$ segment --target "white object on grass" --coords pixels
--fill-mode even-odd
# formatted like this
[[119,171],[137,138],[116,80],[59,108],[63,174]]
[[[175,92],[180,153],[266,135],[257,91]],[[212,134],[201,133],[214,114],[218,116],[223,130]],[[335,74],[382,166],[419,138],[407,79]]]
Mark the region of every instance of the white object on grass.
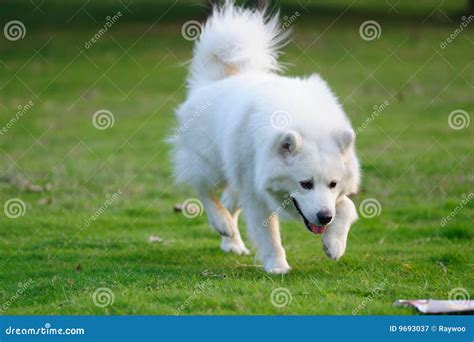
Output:
[[471,311],[474,311],[474,300],[465,300],[461,301],[451,300],[444,300],[422,299],[417,300],[399,300],[395,301],[394,305],[399,306],[409,307],[413,307],[422,313],[430,314],[451,313]]

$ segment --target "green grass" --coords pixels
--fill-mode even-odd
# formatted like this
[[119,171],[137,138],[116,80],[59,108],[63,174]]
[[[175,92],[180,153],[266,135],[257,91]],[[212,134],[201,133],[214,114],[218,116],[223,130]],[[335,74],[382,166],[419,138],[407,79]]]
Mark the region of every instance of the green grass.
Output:
[[[158,23],[151,25],[167,5],[163,0],[154,12],[147,12],[147,2],[138,2],[88,51],[82,46],[104,24],[104,16],[115,13],[121,4],[92,2],[90,11],[97,23],[82,12],[67,25],[70,9],[56,8],[53,22],[46,20],[49,13],[33,15],[21,9],[33,6],[27,1],[18,3],[7,2],[1,23],[19,18],[24,20],[27,28],[26,38],[12,43],[0,36],[0,123],[2,127],[15,115],[18,106],[33,100],[34,104],[0,139],[0,204],[17,197],[26,203],[25,215],[15,219],[0,215],[0,305],[4,305],[4,314],[173,314],[183,305],[182,314],[352,314],[408,314],[412,310],[392,307],[393,300],[404,298],[446,298],[452,289],[462,287],[473,296],[473,201],[468,202],[444,228],[440,223],[474,188],[473,124],[459,131],[448,126],[448,113],[458,109],[474,114],[474,64],[472,53],[474,34],[470,26],[443,50],[440,45],[458,26],[457,8],[448,1],[452,23],[440,23],[431,17],[422,24],[429,10],[414,17],[391,14],[381,4],[366,16],[358,3],[354,14],[350,8],[336,21],[345,7],[322,14],[310,6],[295,23],[294,42],[287,46],[284,57],[290,75],[323,74],[343,102],[355,128],[363,124],[375,106],[388,101],[388,107],[358,136],[357,143],[363,171],[362,191],[354,199],[357,205],[366,198],[375,198],[381,203],[382,213],[373,219],[361,218],[352,228],[346,254],[338,263],[325,258],[319,237],[308,234],[297,221],[282,223],[282,235],[292,272],[285,276],[270,276],[255,266],[254,256],[242,257],[221,253],[217,236],[208,228],[205,215],[190,220],[173,211],[173,205],[196,195],[190,188],[173,186],[167,145],[163,141],[174,123],[173,110],[185,97],[186,69],[181,65],[191,57],[192,43],[181,38],[181,23],[192,18],[196,10],[179,1]],[[383,29],[379,39],[367,42],[359,37],[359,27],[363,20],[377,19]],[[115,126],[101,132],[91,122],[94,111],[109,109],[115,116]],[[92,293],[101,286],[113,290],[115,301],[103,309],[93,304]],[[292,294],[292,302],[280,309],[269,301],[273,288],[286,287]],[[85,223],[118,188],[122,193],[90,227]],[[27,183],[51,187],[50,191],[34,192]],[[150,234],[162,237],[162,243],[148,243]],[[294,1],[284,12],[290,15],[297,6]],[[20,284],[29,283],[23,293],[16,296]]]

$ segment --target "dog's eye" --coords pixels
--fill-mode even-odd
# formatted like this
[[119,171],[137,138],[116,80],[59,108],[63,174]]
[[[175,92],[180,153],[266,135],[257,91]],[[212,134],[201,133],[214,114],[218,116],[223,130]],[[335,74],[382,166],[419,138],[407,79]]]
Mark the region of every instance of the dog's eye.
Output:
[[311,179],[303,181],[300,182],[301,187],[308,190],[313,189],[314,185],[313,179],[311,177]]
[[337,186],[337,182],[335,181],[331,181],[328,186],[330,187],[328,188],[332,188],[331,189],[336,187]]

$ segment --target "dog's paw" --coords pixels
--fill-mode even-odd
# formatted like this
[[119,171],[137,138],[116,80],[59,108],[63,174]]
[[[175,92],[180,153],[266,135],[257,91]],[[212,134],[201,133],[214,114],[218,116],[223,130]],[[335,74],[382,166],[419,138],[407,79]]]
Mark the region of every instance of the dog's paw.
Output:
[[232,238],[234,237],[235,232],[237,229],[234,222],[229,215],[215,215],[209,214],[208,217],[209,225],[223,237]]
[[225,252],[231,252],[240,255],[249,255],[250,251],[248,250],[244,244],[241,239],[230,238],[226,237],[222,237],[221,245],[221,249]]
[[323,239],[323,247],[324,251],[329,258],[336,260],[338,260],[344,255],[346,247],[346,242],[344,239],[336,238],[332,237],[334,238],[327,238]]
[[234,232],[233,227],[225,223],[221,223],[219,224],[213,223],[215,224],[211,224],[211,228],[212,226],[219,234],[222,238],[228,238],[230,239],[234,237]]
[[280,259],[273,259],[266,261],[264,267],[265,271],[271,274],[287,274],[290,270],[291,269],[286,260],[286,259],[282,258]]

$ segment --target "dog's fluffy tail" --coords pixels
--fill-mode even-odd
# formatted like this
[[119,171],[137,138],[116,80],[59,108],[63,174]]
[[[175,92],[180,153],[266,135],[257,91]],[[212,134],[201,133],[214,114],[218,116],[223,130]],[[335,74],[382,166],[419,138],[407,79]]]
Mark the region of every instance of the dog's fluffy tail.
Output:
[[199,40],[195,44],[193,59],[191,63],[188,85],[191,89],[237,74],[248,72],[274,72],[280,70],[277,60],[279,49],[287,40],[290,31],[285,31],[279,27],[278,13],[268,18],[264,12],[237,7],[232,0],[226,0],[223,5],[214,7],[212,14],[203,27]]

